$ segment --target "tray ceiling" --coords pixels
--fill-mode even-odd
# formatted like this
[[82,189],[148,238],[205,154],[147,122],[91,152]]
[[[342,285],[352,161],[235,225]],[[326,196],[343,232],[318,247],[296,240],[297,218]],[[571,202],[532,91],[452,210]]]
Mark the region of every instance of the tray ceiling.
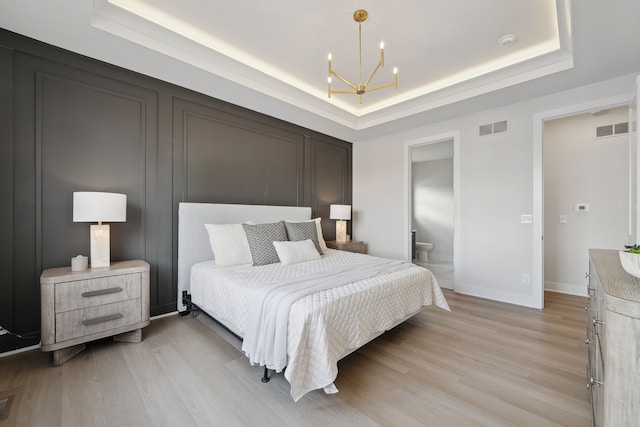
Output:
[[[194,0],[95,0],[91,23],[95,27],[213,74],[356,130],[363,129],[567,69],[573,67],[569,0],[512,1],[508,0],[417,2],[346,1],[302,2],[292,0],[213,2]],[[334,69],[353,82],[358,81],[358,25],[353,19],[354,11],[361,8],[368,10],[368,19],[362,25],[363,74],[365,80],[375,67],[379,57],[379,42],[385,43],[385,66],[376,73],[372,86],[392,81],[392,68],[398,67],[398,89],[388,88],[364,94],[361,105],[356,95],[327,95],[327,54],[332,53]],[[515,42],[502,47],[497,41],[505,34],[515,34]]]

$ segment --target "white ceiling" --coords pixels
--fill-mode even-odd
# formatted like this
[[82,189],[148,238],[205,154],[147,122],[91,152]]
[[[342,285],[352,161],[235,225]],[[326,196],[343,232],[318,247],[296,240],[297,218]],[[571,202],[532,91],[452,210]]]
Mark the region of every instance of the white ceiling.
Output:
[[[353,141],[450,116],[563,90],[640,70],[640,27],[636,21],[640,15],[640,1],[634,0],[493,0],[402,1],[326,0],[322,2],[303,2],[292,0],[251,1],[153,0],[67,0],[61,3],[42,0],[0,1],[0,26],[36,39],[164,80],[337,137]],[[356,95],[327,95],[327,54],[332,52],[334,69],[353,82],[358,81],[358,27],[352,18],[355,9],[366,9],[370,16],[362,25],[364,80],[372,72],[379,57],[379,41],[385,42],[385,67],[379,70],[371,85],[391,82],[393,66],[399,67],[398,89],[388,88],[364,94],[361,106]],[[505,34],[515,34],[515,43],[505,47],[499,46],[498,38]]]

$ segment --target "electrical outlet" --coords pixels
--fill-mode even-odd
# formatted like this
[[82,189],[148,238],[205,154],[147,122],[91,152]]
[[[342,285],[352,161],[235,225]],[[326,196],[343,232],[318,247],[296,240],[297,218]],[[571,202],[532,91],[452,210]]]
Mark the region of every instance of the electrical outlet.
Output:
[[0,326],[0,335],[8,334],[9,332],[9,331]]

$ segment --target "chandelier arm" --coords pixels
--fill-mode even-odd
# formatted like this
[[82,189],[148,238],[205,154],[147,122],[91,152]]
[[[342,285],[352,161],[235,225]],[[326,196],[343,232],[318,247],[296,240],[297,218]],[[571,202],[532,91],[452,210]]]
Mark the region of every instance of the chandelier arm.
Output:
[[335,94],[355,94],[357,93],[356,90],[331,90],[330,93]]
[[382,61],[380,61],[377,65],[364,85],[365,90],[375,75],[378,70],[382,65]]
[[370,88],[367,89],[366,92],[369,92],[385,88],[395,86],[396,86],[397,89],[397,81],[396,81],[385,84],[377,86]]
[[333,75],[349,86],[355,90],[353,91],[357,91],[357,86],[353,84],[339,74],[332,70],[331,73]]

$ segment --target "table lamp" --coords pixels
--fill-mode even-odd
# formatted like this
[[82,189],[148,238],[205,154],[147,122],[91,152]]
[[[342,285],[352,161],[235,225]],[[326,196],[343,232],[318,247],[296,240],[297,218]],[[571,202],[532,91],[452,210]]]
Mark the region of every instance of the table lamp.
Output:
[[122,194],[103,192],[73,192],[73,222],[98,222],[90,226],[90,244],[91,248],[90,259],[90,264],[91,268],[98,267],[106,267],[110,265],[110,226],[101,222],[126,222],[126,195]]
[[347,225],[345,220],[351,220],[351,205],[333,205],[333,203],[330,207],[330,219],[336,219],[336,241],[340,243],[347,243]]

